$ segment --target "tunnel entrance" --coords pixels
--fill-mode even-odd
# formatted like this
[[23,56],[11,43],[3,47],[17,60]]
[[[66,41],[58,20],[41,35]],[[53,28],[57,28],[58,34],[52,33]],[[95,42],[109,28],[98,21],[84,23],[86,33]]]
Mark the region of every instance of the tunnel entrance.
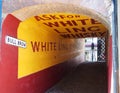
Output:
[[[1,76],[2,74],[1,81],[2,83],[5,88],[0,87],[0,93],[15,93],[16,91],[20,93],[45,93],[46,90],[54,85],[64,77],[64,76],[68,77],[66,83],[67,84],[63,83],[63,87],[59,89],[60,91],[68,88],[67,91],[71,90],[71,92],[66,93],[80,93],[76,90],[80,89],[81,93],[90,93],[102,93],[106,93],[107,89],[107,64],[107,60],[101,60],[101,58],[94,58],[93,52],[91,57],[92,61],[96,61],[96,62],[86,62],[84,59],[84,53],[88,53],[84,51],[85,47],[85,39],[83,38],[95,37],[104,38],[102,37],[109,36],[110,31],[110,26],[107,20],[97,13],[88,9],[81,7],[77,7],[73,5],[62,4],[56,3],[57,4],[43,5],[39,5],[27,7],[19,10],[7,15],[3,23],[2,28],[2,38],[1,47],[2,45],[1,53],[2,61],[4,64],[1,69],[2,69]],[[92,43],[92,50],[97,49],[97,57],[98,57],[99,53],[99,47],[96,48],[95,44]],[[105,59],[109,59],[107,57],[108,52],[105,51],[106,55]],[[72,76],[66,76],[69,72]],[[9,80],[9,82],[6,86],[5,82]],[[75,92],[73,86],[76,86]],[[14,21],[14,24],[9,23]],[[45,8],[45,11],[41,10]],[[100,49],[101,49],[101,45],[99,45]],[[77,88],[81,85],[81,88]],[[100,42],[96,45],[101,44]],[[13,73],[10,75],[11,71]],[[107,50],[108,44],[107,47],[105,50]],[[59,93],[57,90],[56,93]],[[14,56],[10,54],[14,54]],[[98,62],[100,60],[102,62]],[[63,91],[60,93],[64,93]],[[50,92],[53,93],[55,92]]]

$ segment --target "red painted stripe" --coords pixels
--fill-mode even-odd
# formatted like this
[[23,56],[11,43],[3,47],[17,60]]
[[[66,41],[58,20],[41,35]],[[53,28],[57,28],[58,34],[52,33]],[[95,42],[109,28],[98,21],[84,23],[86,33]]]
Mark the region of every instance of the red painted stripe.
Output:
[[[17,64],[18,58],[18,48],[14,46],[6,44],[5,41],[5,37],[7,36],[11,36],[17,38],[17,29],[20,22],[20,20],[19,20],[10,14],[9,14],[4,21],[2,27],[2,34],[1,49],[2,54],[1,52],[1,54],[2,60],[0,64],[0,76],[1,74],[0,83],[0,93],[9,93],[7,92],[11,93],[9,91],[14,89],[15,88],[14,84],[15,85],[17,81],[17,72],[18,62]],[[13,91],[12,93],[14,93]]]
[[[91,47],[90,43],[89,45],[85,45],[85,47]],[[97,47],[97,45],[94,45],[94,47]]]
[[108,93],[110,93],[111,89],[111,85],[112,73],[112,36],[110,36],[109,49],[108,53],[109,51],[108,55],[109,53],[108,59],[109,57],[108,62]]

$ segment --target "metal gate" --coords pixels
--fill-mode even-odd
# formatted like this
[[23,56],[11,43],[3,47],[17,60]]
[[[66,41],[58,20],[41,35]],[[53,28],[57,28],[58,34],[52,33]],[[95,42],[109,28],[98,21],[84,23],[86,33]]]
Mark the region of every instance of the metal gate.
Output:
[[106,57],[107,59],[106,54],[106,49],[105,38],[98,38],[97,49],[98,47],[97,53],[98,51],[97,55],[98,53],[97,58],[98,62],[106,62]]

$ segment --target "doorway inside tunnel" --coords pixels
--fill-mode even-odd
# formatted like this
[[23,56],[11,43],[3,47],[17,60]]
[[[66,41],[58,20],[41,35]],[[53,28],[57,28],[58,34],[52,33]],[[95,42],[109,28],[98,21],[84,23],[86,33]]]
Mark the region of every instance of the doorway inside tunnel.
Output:
[[98,51],[97,44],[97,39],[99,38],[85,38],[85,61],[89,62],[93,61],[91,62],[96,62],[97,60],[97,49]]

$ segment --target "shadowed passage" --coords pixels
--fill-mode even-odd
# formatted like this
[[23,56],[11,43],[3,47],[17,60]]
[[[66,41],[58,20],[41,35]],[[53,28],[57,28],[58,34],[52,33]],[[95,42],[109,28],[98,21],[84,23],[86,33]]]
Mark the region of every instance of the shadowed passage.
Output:
[[106,62],[85,62],[83,63],[82,63],[72,72],[57,84],[46,92],[47,93],[107,93],[107,67]]

